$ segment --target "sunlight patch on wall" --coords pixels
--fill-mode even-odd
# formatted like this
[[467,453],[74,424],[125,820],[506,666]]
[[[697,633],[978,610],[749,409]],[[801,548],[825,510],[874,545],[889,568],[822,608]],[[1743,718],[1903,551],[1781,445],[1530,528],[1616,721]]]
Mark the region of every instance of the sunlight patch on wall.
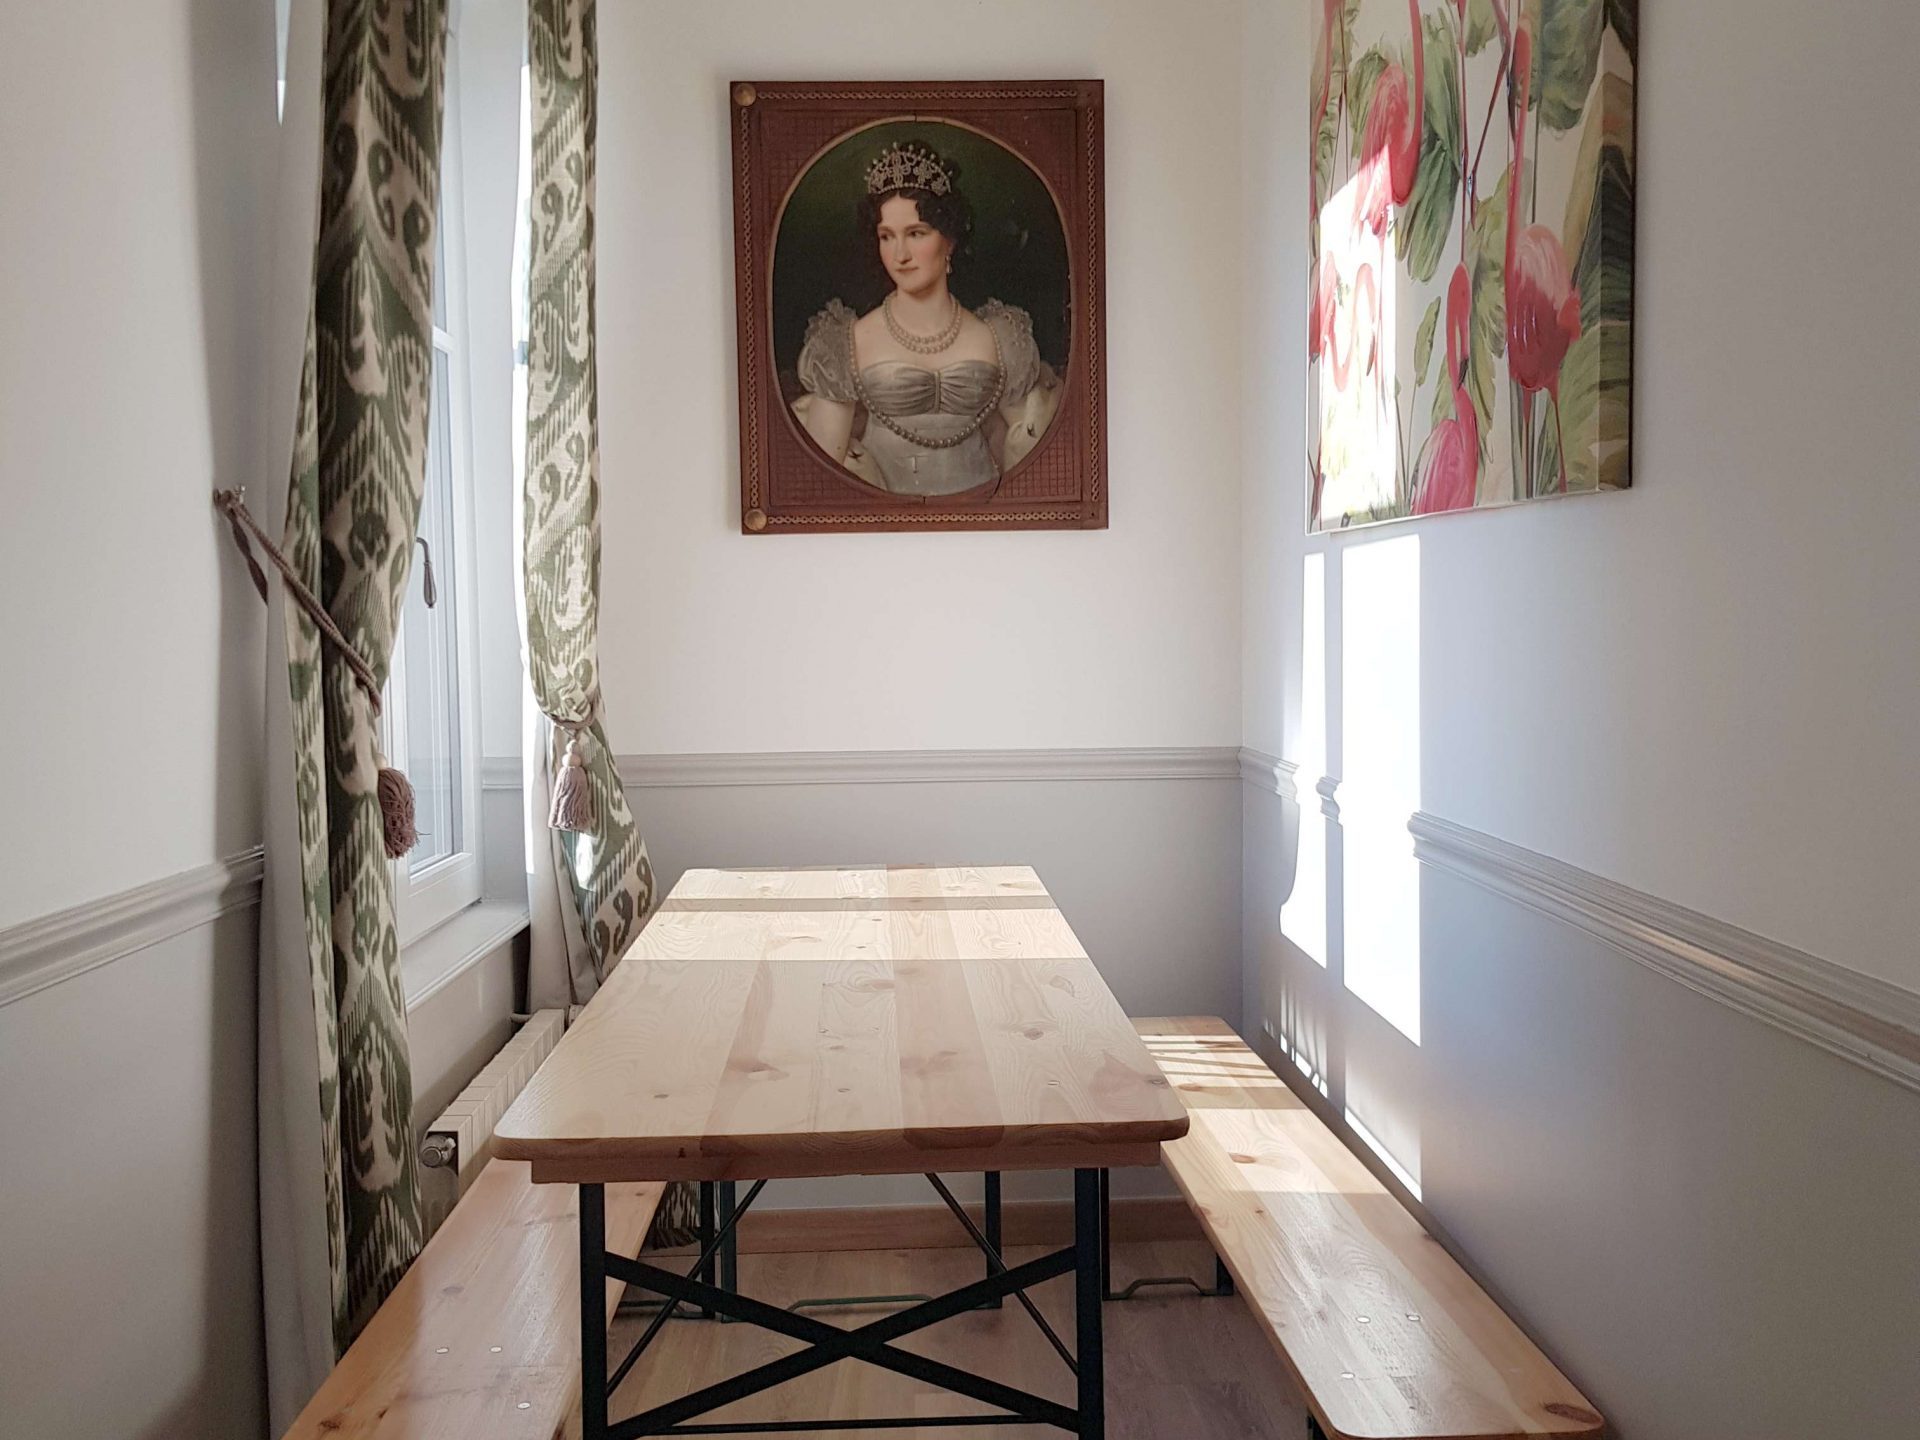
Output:
[[1293,883],[1281,910],[1281,933],[1320,967],[1327,966],[1327,827],[1312,788],[1327,767],[1326,579],[1324,554],[1314,553],[1303,557],[1300,649],[1302,670],[1301,711],[1294,753],[1305,794],[1300,801]]
[[1381,1140],[1370,1131],[1361,1119],[1350,1107],[1344,1110],[1345,1121],[1353,1131],[1409,1191],[1416,1200],[1423,1200],[1419,1179]]
[[1364,168],[1331,196],[1319,211],[1319,251],[1313,278],[1310,355],[1315,362],[1313,396],[1320,447],[1317,457],[1320,491],[1315,515],[1358,516],[1385,515],[1404,505],[1406,483],[1400,417],[1400,379],[1397,372],[1399,266],[1393,262],[1393,242],[1384,228],[1376,230],[1363,212],[1366,188]]
[[1421,603],[1419,535],[1348,548],[1343,561],[1342,616],[1342,777],[1339,794],[1343,849],[1344,978],[1349,990],[1415,1044],[1420,1043],[1421,981],[1418,870],[1407,825],[1420,803],[1420,643]]

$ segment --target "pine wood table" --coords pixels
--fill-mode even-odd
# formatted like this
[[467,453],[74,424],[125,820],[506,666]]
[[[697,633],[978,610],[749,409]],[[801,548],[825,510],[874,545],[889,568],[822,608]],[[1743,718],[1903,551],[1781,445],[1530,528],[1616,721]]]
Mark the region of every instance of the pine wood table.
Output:
[[[845,1358],[895,1370],[995,1407],[1000,1414],[912,1419],[912,1423],[1048,1423],[1088,1439],[1105,1436],[1101,1342],[1101,1175],[1109,1167],[1158,1165],[1160,1143],[1187,1132],[1187,1112],[1030,867],[869,866],[800,870],[690,870],[495,1130],[495,1154],[529,1161],[534,1182],[580,1186],[583,1440],[734,1431],[694,1417]],[[713,1257],[769,1178],[924,1173],[987,1255],[987,1278],[849,1331],[710,1284]],[[628,1419],[609,1420],[607,1400],[676,1306],[687,1304],[803,1341],[803,1350]],[[1020,1301],[1078,1379],[1075,1409],[917,1355],[892,1343],[929,1325],[1008,1296]],[[606,1184],[680,1179],[752,1186],[709,1233],[702,1255],[686,1277],[606,1251],[602,1226]],[[1071,1169],[1075,1177],[1075,1245],[1010,1269],[939,1179],[939,1171]],[[668,1302],[626,1358],[610,1370],[600,1309],[608,1276],[664,1296]],[[1071,1353],[1024,1294],[1029,1287],[1069,1272],[1075,1276],[1077,1345]],[[903,1421],[829,1418],[754,1424],[753,1431],[877,1428]]]

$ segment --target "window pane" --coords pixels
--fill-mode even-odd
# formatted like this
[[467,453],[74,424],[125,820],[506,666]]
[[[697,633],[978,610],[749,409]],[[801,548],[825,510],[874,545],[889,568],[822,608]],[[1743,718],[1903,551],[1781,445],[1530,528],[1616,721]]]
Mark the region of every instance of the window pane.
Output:
[[417,552],[403,608],[408,774],[416,794],[416,814],[420,840],[408,859],[413,874],[463,848],[458,652],[456,628],[456,557],[452,522],[454,473],[450,443],[450,387],[447,355],[436,347],[427,464],[419,531],[431,548],[438,603],[431,610],[424,604],[424,568]]
[[446,266],[447,250],[445,241],[446,229],[446,212],[444,191],[440,201],[440,211],[436,226],[436,251],[432,279],[432,323],[434,327],[443,331],[447,329]]

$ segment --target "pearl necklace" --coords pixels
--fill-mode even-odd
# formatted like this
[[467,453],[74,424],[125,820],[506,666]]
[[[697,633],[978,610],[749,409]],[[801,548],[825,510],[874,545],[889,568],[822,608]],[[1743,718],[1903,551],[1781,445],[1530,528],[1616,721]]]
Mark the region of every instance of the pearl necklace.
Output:
[[958,337],[963,323],[964,313],[957,299],[951,296],[952,313],[950,321],[943,331],[931,336],[919,335],[904,329],[895,318],[892,308],[893,295],[889,294],[883,301],[881,306],[884,322],[892,338],[904,348],[916,354],[929,355],[937,354],[949,348]]

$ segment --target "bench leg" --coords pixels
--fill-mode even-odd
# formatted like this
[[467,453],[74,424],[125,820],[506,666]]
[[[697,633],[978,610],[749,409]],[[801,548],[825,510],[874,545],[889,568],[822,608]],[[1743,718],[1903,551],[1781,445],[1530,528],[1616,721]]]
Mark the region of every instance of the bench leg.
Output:
[[1314,1415],[1309,1413],[1306,1420],[1309,1440],[1327,1440],[1325,1433]]
[[1124,1290],[1117,1292],[1113,1289],[1111,1277],[1111,1232],[1109,1171],[1103,1169],[1099,1173],[1099,1201],[1101,1232],[1100,1248],[1101,1260],[1101,1291],[1107,1301],[1131,1300],[1143,1289],[1173,1286],[1185,1286],[1203,1298],[1230,1297],[1235,1293],[1231,1275],[1219,1257],[1215,1256],[1215,1284],[1211,1290],[1202,1287],[1198,1281],[1186,1276],[1144,1277],[1131,1282]]
[[579,1185],[579,1211],[582,1440],[606,1440],[609,1399],[605,1302],[606,1284],[605,1213],[604,1187],[598,1183]]
[[1102,1316],[1104,1296],[1102,1246],[1104,1230],[1101,1201],[1103,1172],[1091,1169],[1075,1170],[1075,1241],[1077,1425],[1078,1440],[1105,1440],[1103,1337]]

